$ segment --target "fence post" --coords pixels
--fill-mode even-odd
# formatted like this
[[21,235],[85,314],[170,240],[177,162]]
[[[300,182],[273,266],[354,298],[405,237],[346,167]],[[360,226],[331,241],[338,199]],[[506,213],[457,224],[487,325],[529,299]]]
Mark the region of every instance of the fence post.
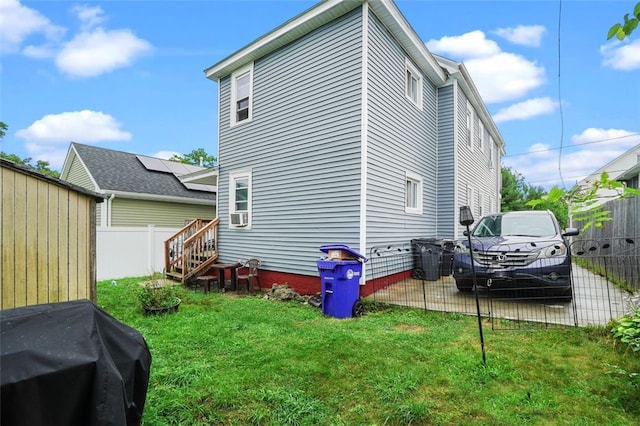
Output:
[[156,272],[154,259],[155,255],[154,245],[155,241],[155,225],[149,224],[147,227],[148,235],[147,258],[147,268],[150,275]]

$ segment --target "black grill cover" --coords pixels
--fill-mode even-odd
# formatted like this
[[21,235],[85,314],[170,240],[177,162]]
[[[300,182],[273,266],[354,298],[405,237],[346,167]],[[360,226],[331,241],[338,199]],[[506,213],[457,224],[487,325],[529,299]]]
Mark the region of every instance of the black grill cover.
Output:
[[0,423],[4,425],[140,425],[149,379],[151,356],[145,340],[138,331],[120,322],[88,300],[81,300],[11,309],[0,312],[1,320],[0,361],[1,393]]

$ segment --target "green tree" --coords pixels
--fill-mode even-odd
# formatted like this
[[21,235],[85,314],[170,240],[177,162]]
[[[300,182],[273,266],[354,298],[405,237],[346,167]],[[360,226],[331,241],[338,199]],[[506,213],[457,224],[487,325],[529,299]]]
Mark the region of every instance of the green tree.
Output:
[[617,23],[611,27],[608,33],[607,38],[609,40],[615,36],[620,40],[622,40],[626,37],[631,35],[631,34],[637,27],[640,21],[640,1],[635,6],[631,18],[629,18],[629,14],[624,14],[624,23]]
[[[50,169],[48,161],[41,160],[37,160],[35,165],[32,164],[32,157],[21,158],[17,155],[3,152],[0,152],[0,157],[3,158],[45,174],[58,178],[61,175],[58,171]],[[8,130],[8,126],[4,122],[0,122],[0,139],[6,135],[6,131]]]
[[[510,211],[531,210],[549,210],[554,213],[560,224],[564,229],[568,223],[568,207],[565,201],[553,199],[549,201],[545,198],[547,194],[543,187],[528,185],[521,174],[507,167],[502,167],[502,188],[501,211],[506,212]],[[534,205],[530,204],[532,200],[545,200]]]
[[502,177],[502,186],[501,211],[515,211],[527,209],[525,204],[526,202],[526,186],[523,176],[507,167],[503,167],[501,171]]
[[550,203],[555,204],[564,204],[567,208],[567,215],[570,207],[575,221],[583,222],[582,231],[592,226],[599,228],[604,227],[605,222],[613,220],[610,216],[611,211],[604,209],[604,204],[598,204],[598,190],[605,188],[615,190],[619,193],[621,197],[640,196],[640,190],[628,187],[617,181],[611,180],[606,172],[603,172],[599,179],[586,188],[575,186],[569,190],[563,189],[555,186],[545,195],[537,199],[530,200],[527,204],[533,208],[543,208]]
[[175,154],[168,160],[185,164],[189,164],[198,166],[202,163],[203,167],[211,168],[215,167],[217,161],[216,157],[211,155],[207,154],[204,148],[197,148],[189,153],[181,155]]

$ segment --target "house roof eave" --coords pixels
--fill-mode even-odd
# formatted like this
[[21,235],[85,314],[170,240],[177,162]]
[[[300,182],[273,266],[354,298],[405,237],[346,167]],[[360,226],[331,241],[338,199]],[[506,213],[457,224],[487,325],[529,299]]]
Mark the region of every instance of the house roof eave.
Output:
[[344,1],[340,0],[327,0],[316,5],[285,23],[219,62],[204,70],[206,77],[211,80],[217,81],[243,66],[254,61],[299,38],[321,26],[347,13],[366,2],[373,11],[427,76],[431,82],[437,86],[443,85],[446,81],[446,74],[434,57],[394,3],[389,0],[379,0],[375,1],[361,0]]
[[153,201],[173,202],[186,204],[205,205],[215,206],[216,204],[215,199],[199,199],[170,196],[166,196],[143,193],[126,192],[114,190],[107,190],[109,189],[103,191],[106,199],[112,194],[119,198]]
[[352,10],[365,0],[349,1],[345,2],[341,0],[327,0],[303,12],[224,59],[204,70],[206,77],[215,81],[230,74],[235,70],[268,54],[342,15]]

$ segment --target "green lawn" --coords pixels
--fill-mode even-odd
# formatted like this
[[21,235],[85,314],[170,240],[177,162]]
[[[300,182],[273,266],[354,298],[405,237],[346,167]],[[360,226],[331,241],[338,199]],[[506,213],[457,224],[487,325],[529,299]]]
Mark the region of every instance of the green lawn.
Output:
[[462,424],[495,425],[640,425],[640,376],[640,356],[615,343],[604,328],[571,328],[540,331],[492,331],[486,322],[484,328],[487,363],[483,366],[476,317],[366,304],[366,316],[341,320],[323,316],[320,310],[299,302],[279,302],[256,297],[184,291],[178,313],[157,317],[145,317],[134,295],[140,279],[120,279],[115,286],[108,281],[98,283],[98,305],[123,322],[139,330],[149,344],[153,359],[143,425],[408,425],[458,425]]

